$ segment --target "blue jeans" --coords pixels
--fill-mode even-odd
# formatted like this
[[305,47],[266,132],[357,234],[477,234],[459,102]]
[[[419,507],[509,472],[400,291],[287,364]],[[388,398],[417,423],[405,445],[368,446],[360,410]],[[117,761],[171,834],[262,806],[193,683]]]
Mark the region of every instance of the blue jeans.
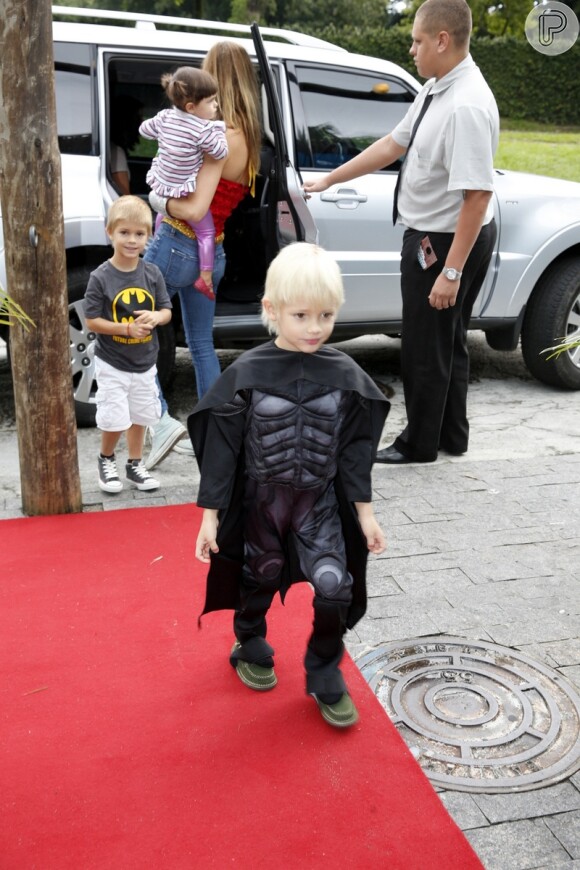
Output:
[[[179,294],[185,335],[195,371],[198,398],[202,397],[220,375],[221,370],[213,342],[213,323],[216,303],[196,290],[192,285],[200,273],[197,241],[188,237],[166,223],[162,223],[146,250],[143,260],[156,264],[164,277],[169,295]],[[222,244],[216,244],[213,273],[213,285],[216,290],[225,270],[225,256]],[[162,415],[167,411],[167,404],[161,392]]]

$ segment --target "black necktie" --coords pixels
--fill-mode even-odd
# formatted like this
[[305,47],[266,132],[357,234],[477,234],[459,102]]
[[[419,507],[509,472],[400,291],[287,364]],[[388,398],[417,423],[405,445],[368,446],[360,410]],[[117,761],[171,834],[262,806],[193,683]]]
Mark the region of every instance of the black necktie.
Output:
[[[408,153],[412,145],[418,128],[433,98],[433,94],[429,93],[425,98],[418,116],[414,124],[411,134],[406,153]],[[397,178],[393,199],[393,225],[397,224],[398,212],[398,202],[402,173],[402,165]]]

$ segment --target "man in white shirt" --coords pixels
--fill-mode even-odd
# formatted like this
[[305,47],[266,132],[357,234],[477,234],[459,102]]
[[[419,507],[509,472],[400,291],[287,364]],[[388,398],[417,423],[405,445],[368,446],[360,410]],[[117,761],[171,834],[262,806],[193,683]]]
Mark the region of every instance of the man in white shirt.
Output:
[[458,455],[467,451],[469,432],[466,409],[469,366],[466,329],[492,255],[496,234],[492,205],[493,159],[499,136],[499,118],[495,98],[469,53],[472,14],[465,0],[427,0],[418,8],[412,31],[411,53],[420,76],[429,79],[404,118],[393,131],[319,181],[303,184],[307,193],[320,191],[391,164],[407,153],[395,192],[394,215],[405,227],[401,259],[401,284],[403,307],[401,362],[408,424],[392,445],[378,451],[376,461],[392,464],[435,461],[440,449]]

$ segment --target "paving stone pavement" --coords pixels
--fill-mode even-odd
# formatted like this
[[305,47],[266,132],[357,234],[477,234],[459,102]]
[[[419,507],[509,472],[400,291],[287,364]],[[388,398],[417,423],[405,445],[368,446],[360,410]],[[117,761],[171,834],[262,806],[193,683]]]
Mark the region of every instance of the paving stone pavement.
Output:
[[[472,446],[464,458],[442,457],[434,464],[394,467],[374,465],[374,505],[388,538],[387,552],[369,562],[369,605],[367,615],[347,637],[347,646],[354,659],[380,644],[441,633],[513,647],[558,672],[579,687],[580,676],[580,394],[560,393],[528,382],[508,385],[501,380],[470,385],[470,416],[472,423]],[[487,794],[439,790],[440,797],[477,852],[486,870],[569,870],[580,867],[580,771],[548,787],[514,794]],[[130,506],[181,503],[195,500],[198,479],[195,461],[174,452],[155,470],[164,486],[154,494],[125,491],[117,496],[106,496],[95,487],[95,460],[98,441],[96,430],[79,430],[78,441],[84,511],[117,510]],[[0,519],[22,516],[18,480],[18,458],[15,428],[9,423],[0,428],[1,479],[0,484]],[[389,444],[404,418],[399,385],[395,376],[393,406],[382,443]]]
[[[348,645],[353,657],[378,644],[425,635],[446,634],[482,640],[516,648],[538,662],[546,664],[580,686],[580,453],[542,458],[418,465],[393,468],[374,466],[375,507],[390,537],[388,551],[370,564],[368,614],[350,634]],[[439,795],[470,841],[487,870],[553,870],[580,866],[580,773],[566,781],[520,794],[470,794],[446,791]]]

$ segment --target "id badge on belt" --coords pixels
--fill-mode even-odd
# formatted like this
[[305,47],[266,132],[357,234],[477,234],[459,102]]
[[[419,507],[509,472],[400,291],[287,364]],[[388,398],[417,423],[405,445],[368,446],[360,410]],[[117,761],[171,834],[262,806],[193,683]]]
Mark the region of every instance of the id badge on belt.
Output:
[[419,264],[424,271],[430,268],[433,264],[437,262],[437,257],[434,251],[428,236],[425,236],[420,242],[417,252],[417,257]]

